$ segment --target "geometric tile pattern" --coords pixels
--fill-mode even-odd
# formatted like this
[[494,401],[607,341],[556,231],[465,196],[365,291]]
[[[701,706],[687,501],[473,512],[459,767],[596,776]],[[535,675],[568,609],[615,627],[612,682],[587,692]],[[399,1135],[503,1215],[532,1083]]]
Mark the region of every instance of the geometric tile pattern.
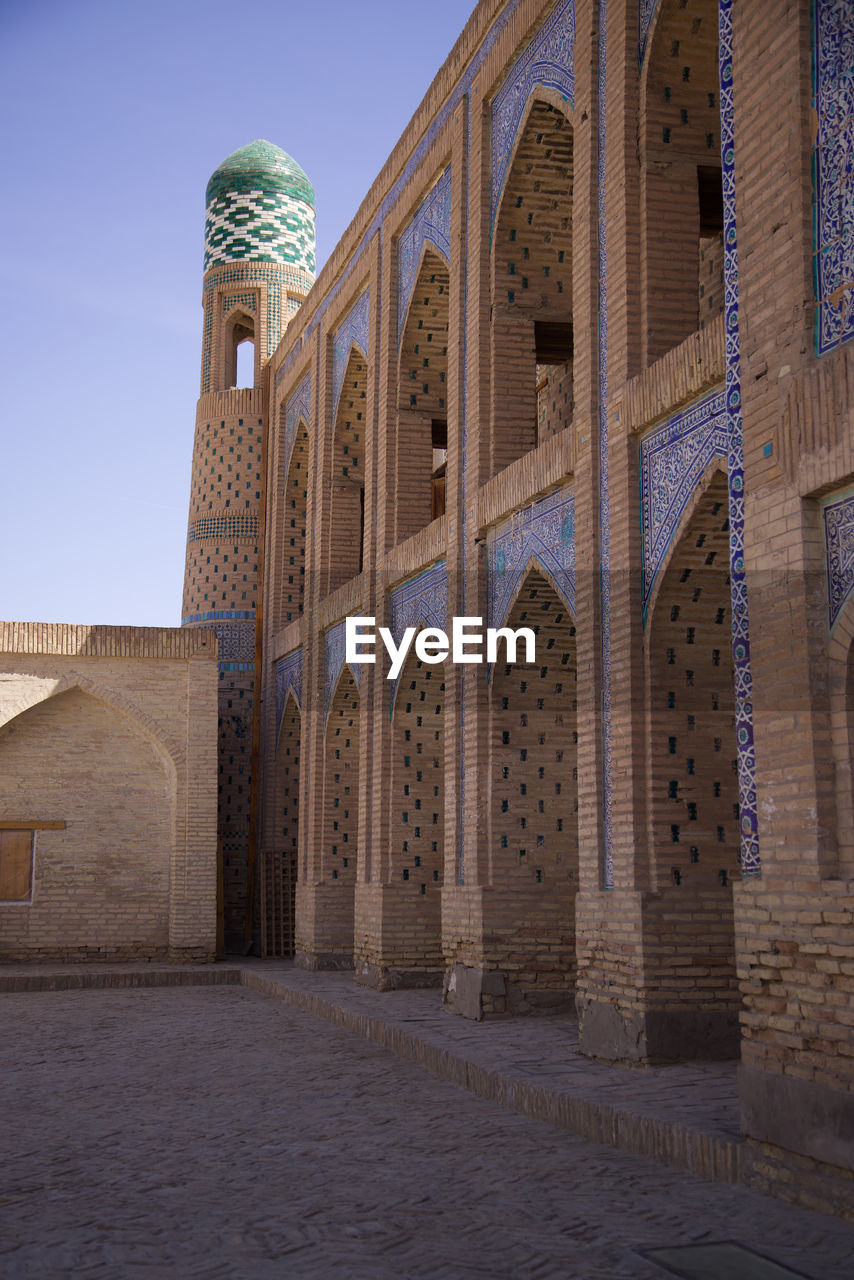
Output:
[[240,514],[229,516],[203,517],[189,523],[187,541],[191,542],[218,538],[227,541],[244,538],[257,538],[258,530],[258,516],[249,514]]
[[574,82],[573,59],[575,32],[574,0],[562,0],[540,30],[515,61],[494,99],[491,110],[491,227],[494,223],[500,201],[501,192],[508,172],[519,127],[532,91],[538,86],[553,88],[572,105],[574,100]]
[[643,580],[642,602],[644,621],[656,578],[694,490],[714,458],[729,459],[729,422],[724,388],[718,388],[675,414],[643,436],[639,446],[640,470]]
[[639,70],[643,63],[646,49],[650,26],[659,0],[640,0],[638,18],[638,62]]
[[606,169],[607,19],[607,0],[599,0],[597,44],[597,227],[598,295],[597,344],[598,356],[598,417],[600,573],[602,718],[601,722],[602,752],[603,886],[610,889],[614,885],[612,832],[613,800],[612,771],[610,585],[610,499],[608,483],[609,465],[607,269],[606,220]]
[[514,514],[487,533],[487,626],[495,628],[504,626],[532,558],[545,573],[563,601],[575,613],[575,597],[574,489],[568,485]]
[[[445,630],[447,622],[447,573],[446,562],[444,558],[393,589],[390,595],[390,630],[395,641],[399,645],[406,627],[425,627]],[[399,677],[393,683],[390,714],[393,714]]]
[[816,128],[813,149],[813,176],[814,288],[816,303],[816,353],[821,356],[854,336],[854,0],[813,0],[813,106]]
[[308,430],[311,420],[311,372],[310,369],[286,401],[285,417],[284,466],[283,475],[287,476],[298,423],[302,418]]
[[742,876],[757,876],[761,872],[759,852],[748,601],[744,554],[744,459],[742,421],[738,275],[734,130],[732,0],[719,0],[719,49],[722,171],[724,206],[724,308],[727,412],[729,416],[729,455],[728,462],[732,630],[739,793]]
[[[324,635],[325,652],[324,675],[324,722],[328,715],[334,693],[345,659],[345,621],[341,620],[328,629]],[[362,663],[347,664],[358,688],[361,684],[362,672]]]
[[332,370],[333,392],[332,420],[334,424],[337,407],[351,349],[355,345],[367,360],[369,345],[369,316],[370,312],[369,291],[365,290],[335,332],[332,342]]
[[221,262],[254,260],[293,264],[310,273],[315,270],[315,234],[314,193],[310,182],[298,164],[280,149],[262,140],[256,140],[228,156],[211,177],[206,192],[205,250],[204,271]]
[[220,661],[246,661],[254,663],[255,649],[255,627],[253,623],[241,622],[220,622],[209,624],[209,629],[215,631],[218,639],[218,653]]
[[299,707],[302,708],[302,681],[303,649],[299,648],[276,662],[275,674],[276,696],[276,737],[277,741],[289,692],[293,692]]
[[828,613],[828,629],[833,628],[846,602],[854,590],[854,489],[848,489],[844,493],[831,495],[822,504],[823,528],[825,551]]
[[182,627],[187,625],[206,622],[221,619],[229,619],[234,620],[239,619],[254,620],[256,616],[255,610],[214,610],[209,612],[197,613],[183,616],[181,623]]
[[398,246],[398,343],[402,336],[411,295],[415,285],[423,247],[426,242],[431,243],[449,264],[450,253],[451,171],[449,165],[423,201],[399,237]]
[[222,300],[223,317],[234,307],[240,307],[255,313],[256,308],[257,296],[255,293],[241,294],[224,296]]

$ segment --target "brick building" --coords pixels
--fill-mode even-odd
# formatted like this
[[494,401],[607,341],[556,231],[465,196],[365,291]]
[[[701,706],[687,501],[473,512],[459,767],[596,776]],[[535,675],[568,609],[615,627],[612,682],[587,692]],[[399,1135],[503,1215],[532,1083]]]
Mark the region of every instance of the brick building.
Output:
[[[854,1120],[854,824],[852,820],[854,443],[848,387],[854,368],[854,243],[851,166],[853,5],[843,0],[736,6],[725,0],[481,0],[343,238],[274,349],[258,329],[263,289],[240,276],[277,256],[256,242],[205,277],[225,345],[255,337],[255,389],[231,390],[231,367],[222,362],[199,424],[252,422],[264,439],[260,482],[244,509],[259,517],[257,614],[255,803],[241,814],[244,855],[233,869],[233,928],[246,908],[262,950],[312,968],[353,968],[356,980],[379,988],[435,984],[450,1011],[477,1018],[576,1005],[585,1053],[621,1063],[741,1054],[742,1119],[771,1182],[796,1160],[807,1183],[850,1169]],[[395,681],[385,667],[345,661],[345,618],[372,617],[398,641],[409,626],[449,629],[454,616],[536,631],[536,662],[432,663],[410,654]],[[213,616],[194,594],[185,610],[206,626]],[[243,544],[231,526],[213,554]]]

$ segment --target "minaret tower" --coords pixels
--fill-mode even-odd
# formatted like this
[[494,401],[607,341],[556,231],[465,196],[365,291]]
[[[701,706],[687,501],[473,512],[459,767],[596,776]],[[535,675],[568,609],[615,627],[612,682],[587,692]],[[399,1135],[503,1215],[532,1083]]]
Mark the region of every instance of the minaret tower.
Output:
[[[223,860],[226,947],[242,948],[246,915],[256,608],[258,595],[259,519],[264,413],[260,373],[315,278],[315,212],[313,186],[299,165],[281,149],[260,139],[230,154],[211,176],[206,193],[201,393],[197,408],[181,625],[216,630],[219,642],[219,831]],[[245,343],[252,344],[253,360],[238,386],[238,349]]]

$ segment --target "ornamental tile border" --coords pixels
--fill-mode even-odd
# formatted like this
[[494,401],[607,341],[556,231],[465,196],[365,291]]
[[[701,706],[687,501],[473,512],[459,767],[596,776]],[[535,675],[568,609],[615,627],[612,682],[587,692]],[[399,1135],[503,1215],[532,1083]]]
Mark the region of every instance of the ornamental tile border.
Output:
[[821,504],[824,543],[828,618],[828,630],[834,628],[847,601],[854,591],[854,488],[848,488],[843,492],[829,495]]
[[309,370],[287,400],[285,407],[285,427],[283,476],[286,483],[299,420],[303,419],[309,428],[311,421],[311,371]]
[[729,419],[729,456],[728,460],[730,543],[730,566],[735,696],[742,876],[756,876],[761,872],[759,850],[748,601],[744,554],[744,462],[742,425],[737,236],[734,134],[733,51],[732,0],[719,0],[719,46],[722,168],[724,207],[724,279],[726,402]]
[[331,421],[334,425],[339,400],[351,350],[355,345],[367,361],[369,349],[370,295],[367,288],[359,298],[335,331],[332,340],[332,365],[333,399]]
[[642,532],[643,617],[645,623],[651,594],[658,574],[696,486],[715,457],[727,461],[729,450],[729,419],[727,414],[725,388],[718,388],[670,417],[641,438],[639,445],[641,520]]
[[854,337],[854,127],[854,4],[849,0],[813,0],[812,104],[816,126],[812,160],[813,186],[814,291],[816,303],[815,336],[816,355],[822,356]]
[[487,538],[487,625],[495,629],[505,624],[523,582],[532,558],[540,566],[574,615],[576,606],[575,585],[574,488],[568,485],[517,512],[489,531]]
[[424,246],[428,243],[436,249],[450,266],[451,169],[450,164],[419,206],[412,218],[400,234],[398,241],[398,347],[401,342],[410,301],[415,285]]
[[659,0],[640,0],[638,16],[638,65],[640,70],[644,61],[649,34],[657,6]]
[[276,738],[277,743],[281,728],[281,724],[289,693],[293,692],[298,706],[302,712],[302,691],[303,651],[301,647],[275,662]]
[[[345,621],[342,620],[326,630],[324,634],[324,725],[328,716],[334,694],[342,669],[345,664]],[[347,664],[357,686],[361,689],[362,663]]]
[[188,528],[187,543],[217,539],[225,540],[238,539],[257,539],[258,531],[258,516],[249,514],[239,514],[228,516],[206,516],[190,522]]
[[[406,627],[423,625],[432,628],[445,630],[447,623],[447,562],[443,559],[390,590],[389,600],[390,629],[395,642],[399,645]],[[400,677],[394,681],[390,706],[390,716],[393,715],[396,693]]]
[[574,0],[565,0],[558,5],[532,40],[518,56],[493,101],[491,111],[491,167],[492,171],[490,229],[494,227],[502,191],[512,159],[516,138],[531,92],[539,86],[555,89],[572,106],[574,102],[574,70],[573,63],[575,32]]

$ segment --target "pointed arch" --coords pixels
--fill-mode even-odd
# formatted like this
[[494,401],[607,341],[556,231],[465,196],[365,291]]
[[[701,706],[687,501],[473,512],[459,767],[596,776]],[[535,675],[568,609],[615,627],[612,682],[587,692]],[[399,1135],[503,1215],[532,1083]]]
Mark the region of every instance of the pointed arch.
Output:
[[444,480],[448,441],[448,363],[450,276],[447,261],[426,242],[421,255],[421,264],[411,296],[398,357],[398,426],[395,444],[393,502],[394,542],[399,543],[444,513]]
[[[726,474],[716,466],[675,539],[649,611],[645,642],[648,700],[649,885],[654,892],[646,916],[652,1002],[674,1000],[718,1027],[719,1044],[709,1047],[716,1057],[737,1051],[739,998],[736,963],[732,886],[740,877],[740,825],[729,565],[728,487]],[[697,947],[696,920],[703,919],[703,946]]]
[[[656,571],[646,608],[646,620],[652,617],[659,592],[664,581],[669,567],[680,545],[682,539],[690,525],[698,508],[704,501],[707,492],[712,485],[719,483],[718,477],[723,477],[726,481],[728,474],[727,459],[718,456],[712,459],[697,482],[673,530],[666,550]],[[726,513],[728,509],[726,501],[716,514],[721,511]],[[716,505],[721,501],[717,498]]]
[[647,38],[641,81],[641,336],[645,368],[699,329],[717,320],[723,310],[723,203],[721,169],[720,75],[718,64],[718,0],[697,0],[688,8],[678,0],[659,0]]
[[368,369],[367,358],[359,345],[354,342],[350,346],[333,425],[332,466],[329,506],[328,567],[328,587],[330,592],[359,574],[363,565],[365,521],[365,483],[367,424]]
[[505,972],[509,1013],[573,1003],[575,976],[575,898],[578,888],[577,667],[575,633],[571,611],[552,582],[532,559],[506,620],[509,628],[530,627],[536,636],[536,662],[528,664],[521,649],[512,663],[499,653],[490,688],[490,824],[488,881],[496,893],[490,905],[488,966]]
[[497,473],[549,436],[569,425],[573,412],[572,370],[574,345],[572,280],[574,140],[572,116],[560,96],[536,86],[530,97],[518,133],[496,215],[491,252],[492,304],[491,349],[492,397],[491,475]]
[[78,674],[74,674],[55,679],[34,681],[32,691],[16,702],[0,708],[0,731],[38,704],[77,688],[129,719],[152,743],[173,782],[186,763],[186,750],[161,725],[124,695]]
[[253,387],[258,385],[259,359],[255,317],[242,307],[238,306],[229,311],[224,320],[223,329],[223,367],[225,388],[237,387],[238,357],[238,348],[248,341],[253,344]]

